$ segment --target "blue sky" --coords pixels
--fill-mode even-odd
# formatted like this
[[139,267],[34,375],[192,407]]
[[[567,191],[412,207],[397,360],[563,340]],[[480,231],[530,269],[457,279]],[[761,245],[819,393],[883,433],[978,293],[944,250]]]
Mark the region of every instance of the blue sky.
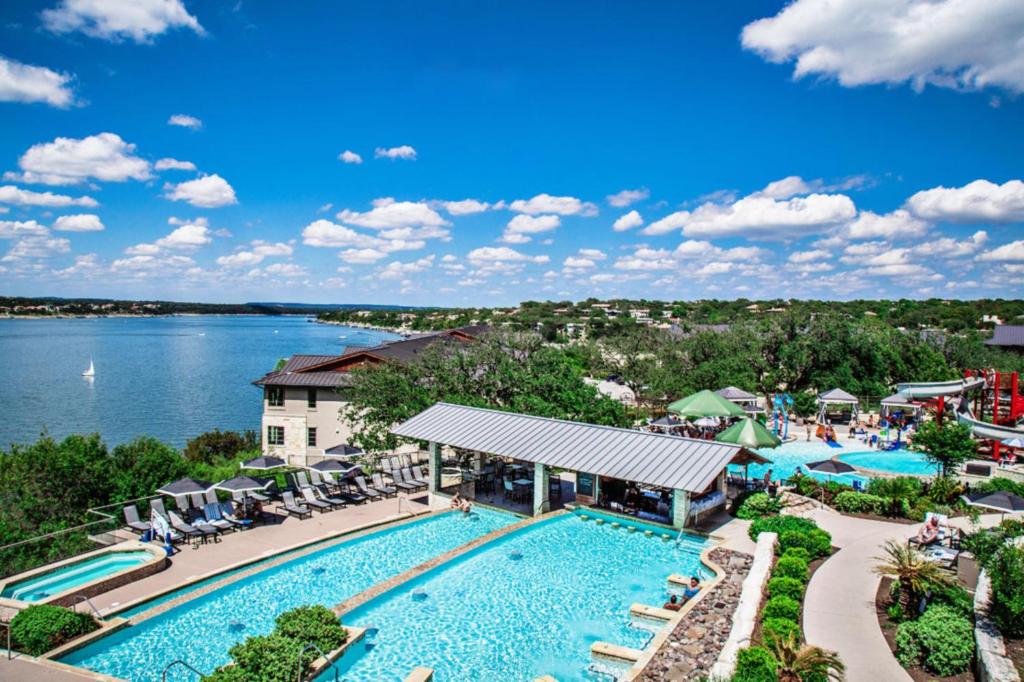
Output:
[[1024,289],[1024,204],[1022,115],[1024,4],[1002,0],[798,0],[793,3],[540,3],[446,2],[290,3],[175,0],[51,0],[4,4],[0,13],[0,293],[219,301],[271,300],[503,306],[524,300],[622,296],[660,298],[1020,297]]

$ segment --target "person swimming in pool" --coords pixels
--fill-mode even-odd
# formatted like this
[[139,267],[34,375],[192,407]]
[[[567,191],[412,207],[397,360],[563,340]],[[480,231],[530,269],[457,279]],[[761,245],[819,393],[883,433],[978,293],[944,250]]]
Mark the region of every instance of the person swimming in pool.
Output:
[[688,600],[693,598],[700,592],[701,588],[698,578],[694,576],[691,577],[689,587],[684,589],[684,597]]
[[472,508],[471,504],[468,499],[463,499],[460,504],[459,508],[464,515],[468,515]]
[[668,602],[665,603],[662,608],[672,611],[678,611],[682,608],[682,604],[679,600],[679,598],[676,594],[672,594]]
[[456,492],[451,499],[450,504],[450,509],[461,509],[463,502],[459,492]]

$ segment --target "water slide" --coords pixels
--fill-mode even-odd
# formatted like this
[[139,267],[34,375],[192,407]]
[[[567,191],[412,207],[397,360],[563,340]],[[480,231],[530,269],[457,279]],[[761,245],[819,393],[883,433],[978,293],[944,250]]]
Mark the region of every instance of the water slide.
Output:
[[947,397],[960,395],[968,391],[984,387],[985,379],[979,377],[940,382],[907,383],[897,384],[897,392],[909,400],[924,400],[941,397]]
[[998,425],[976,419],[971,412],[965,399],[961,404],[956,413],[957,421],[970,427],[974,436],[982,439],[997,440],[1001,441],[1014,438],[1024,438],[1024,427],[1014,427],[1003,425]]

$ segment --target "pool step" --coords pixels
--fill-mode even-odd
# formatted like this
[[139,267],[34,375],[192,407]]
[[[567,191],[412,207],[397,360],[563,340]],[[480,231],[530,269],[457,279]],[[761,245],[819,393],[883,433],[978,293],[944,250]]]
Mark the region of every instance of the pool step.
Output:
[[633,603],[630,607],[630,615],[665,621],[669,620],[677,613],[670,610],[641,603]]
[[642,651],[635,649],[602,641],[596,641],[591,646],[591,654],[635,663],[643,655]]
[[424,667],[421,666],[414,669],[405,677],[404,682],[432,682],[434,672],[432,668]]

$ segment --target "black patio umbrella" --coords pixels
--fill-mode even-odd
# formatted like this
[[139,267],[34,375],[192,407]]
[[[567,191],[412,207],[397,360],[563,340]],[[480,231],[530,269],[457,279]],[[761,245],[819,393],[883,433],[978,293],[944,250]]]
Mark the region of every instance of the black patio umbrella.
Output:
[[332,447],[325,450],[325,457],[349,457],[363,454],[365,452],[360,448],[344,443]]
[[156,490],[157,493],[174,497],[196,493],[204,493],[212,487],[209,482],[186,477],[167,484]]
[[843,462],[829,459],[822,461],[804,464],[804,466],[810,470],[831,475],[851,473],[857,470],[853,467]]
[[270,456],[263,456],[244,461],[240,468],[254,470],[268,470],[287,466],[287,463],[281,458]]
[[316,471],[320,473],[327,473],[342,478],[348,478],[353,477],[359,474],[360,468],[354,464],[350,464],[331,459],[327,459],[313,465],[309,465],[304,468]]
[[965,501],[970,505],[994,510],[1003,513],[1016,513],[1024,511],[1024,498],[1012,493],[1005,491],[999,491],[991,493],[977,493],[966,497]]
[[264,490],[272,483],[272,479],[266,478],[257,478],[240,475],[220,482],[214,485],[214,489],[232,493],[238,493],[255,492]]

